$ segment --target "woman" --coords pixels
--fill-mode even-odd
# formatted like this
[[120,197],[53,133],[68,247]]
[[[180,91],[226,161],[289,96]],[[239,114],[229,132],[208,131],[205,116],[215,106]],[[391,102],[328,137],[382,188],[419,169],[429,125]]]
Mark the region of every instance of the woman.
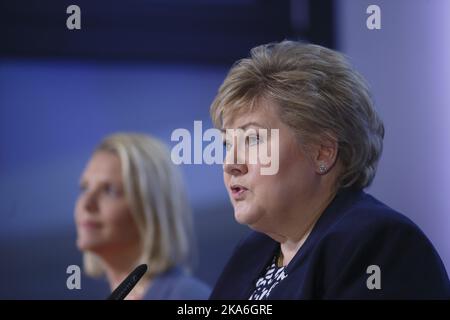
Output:
[[81,192],[76,204],[75,215],[78,236],[77,247],[84,252],[84,265],[86,273],[92,276],[105,275],[113,291],[138,264],[145,263],[150,267],[147,272],[126,298],[133,299],[206,299],[210,292],[207,286],[187,274],[185,270],[191,256],[191,216],[179,173],[171,162],[170,156],[164,145],[155,139],[141,134],[116,134],[105,138],[96,149],[82,175],[80,185]]
[[[450,298],[449,280],[441,260],[430,242],[413,222],[363,191],[373,180],[382,150],[384,131],[383,123],[374,110],[368,89],[363,80],[350,66],[340,53],[318,46],[284,41],[254,48],[251,52],[251,57],[238,61],[231,69],[211,106],[211,115],[216,126],[227,132],[227,153],[224,168],[224,181],[234,208],[234,216],[239,223],[247,225],[255,231],[239,244],[213,290],[211,299],[389,299]],[[278,152],[279,171],[273,175],[261,175],[262,161],[250,162],[247,154],[263,148]],[[279,141],[258,135],[262,130],[278,130]],[[238,140],[245,141],[244,147],[239,147]]]

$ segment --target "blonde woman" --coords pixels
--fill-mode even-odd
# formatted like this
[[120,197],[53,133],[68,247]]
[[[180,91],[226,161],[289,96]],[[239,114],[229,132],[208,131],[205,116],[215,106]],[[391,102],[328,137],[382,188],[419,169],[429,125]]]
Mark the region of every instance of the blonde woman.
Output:
[[[450,298],[450,288],[448,276],[440,258],[430,242],[413,222],[363,191],[373,180],[382,150],[384,131],[383,123],[373,107],[369,91],[362,78],[350,66],[342,55],[327,48],[290,41],[254,47],[250,57],[239,61],[232,67],[212,104],[211,113],[215,125],[223,130],[242,128],[233,135],[226,135],[227,154],[224,169],[224,181],[238,222],[247,225],[254,230],[236,249],[212,293],[211,299],[389,299]],[[271,175],[261,175],[262,162],[249,162],[248,154],[259,149],[279,150],[278,173]],[[262,130],[278,129],[279,141],[257,134]],[[240,145],[235,141],[246,141],[245,146]]]
[[191,215],[179,173],[171,161],[168,150],[161,142],[147,135],[126,133],[108,136],[97,147],[81,176],[80,191],[75,210],[75,218],[77,230],[77,246],[84,254],[84,267],[87,274],[93,276],[105,275],[113,291],[138,264],[147,263],[149,270],[127,297],[129,299],[207,299],[210,291],[208,287],[188,274],[188,268],[192,251],[192,242]]

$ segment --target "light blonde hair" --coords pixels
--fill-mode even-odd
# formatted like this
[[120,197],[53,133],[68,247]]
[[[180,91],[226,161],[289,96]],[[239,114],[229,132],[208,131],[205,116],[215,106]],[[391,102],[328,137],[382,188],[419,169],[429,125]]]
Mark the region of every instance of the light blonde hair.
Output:
[[250,57],[239,60],[232,67],[220,88],[211,106],[210,113],[216,127],[222,127],[223,118],[253,111],[262,99],[275,102],[280,119],[295,131],[301,145],[306,146],[328,139],[338,143],[338,160],[342,167],[336,181],[336,188],[349,187],[365,188],[370,185],[375,175],[377,166],[383,147],[384,125],[374,109],[369,90],[365,80],[350,65],[342,54],[322,46],[284,40],[286,41],[258,46],[252,49]]
[[[138,263],[146,263],[149,267],[146,276],[151,277],[166,270],[172,266],[179,265],[189,269],[193,254],[192,221],[190,209],[180,173],[171,160],[169,152],[165,145],[156,139],[143,134],[119,133],[108,136],[99,144],[94,152],[103,151],[110,152],[118,156],[121,163],[124,192],[135,222],[138,228],[143,249]],[[103,269],[98,256],[91,252],[84,252],[84,265],[86,273],[92,276],[99,276],[103,274]]]

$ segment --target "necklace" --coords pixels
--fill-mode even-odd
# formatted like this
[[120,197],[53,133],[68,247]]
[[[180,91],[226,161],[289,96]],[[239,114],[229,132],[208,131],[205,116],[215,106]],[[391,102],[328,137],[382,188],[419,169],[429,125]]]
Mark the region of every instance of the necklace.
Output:
[[277,263],[276,261],[277,267],[283,267],[283,254],[281,250],[282,249],[280,249],[277,259]]

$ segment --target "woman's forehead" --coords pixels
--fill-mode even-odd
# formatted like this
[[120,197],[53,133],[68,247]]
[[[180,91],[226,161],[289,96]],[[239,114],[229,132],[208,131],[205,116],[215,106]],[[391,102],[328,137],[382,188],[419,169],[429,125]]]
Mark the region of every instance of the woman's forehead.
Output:
[[223,116],[223,130],[230,128],[240,128],[245,130],[248,127],[257,127],[269,129],[272,128],[276,128],[280,126],[281,121],[273,108],[255,108],[252,110],[243,111],[230,114]]
[[121,177],[121,165],[120,160],[118,156],[109,152],[101,151],[96,151],[93,155],[87,165],[83,173],[83,177],[89,176],[93,176],[105,178],[115,179]]

